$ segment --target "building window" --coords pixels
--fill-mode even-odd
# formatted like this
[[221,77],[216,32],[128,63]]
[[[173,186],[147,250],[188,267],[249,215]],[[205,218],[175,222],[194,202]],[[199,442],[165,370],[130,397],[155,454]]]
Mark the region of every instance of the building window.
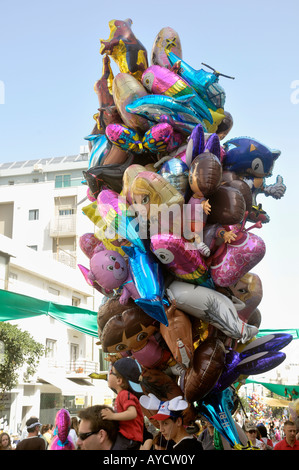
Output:
[[34,210],[29,210],[29,220],[39,220],[39,209],[32,209]]
[[72,297],[72,306],[79,307],[80,303],[81,303],[81,299],[76,297]]
[[71,185],[71,175],[57,175],[55,178],[55,188],[70,187]]
[[52,359],[55,357],[56,353],[56,348],[57,342],[58,341],[47,338],[46,341],[46,349],[45,354],[46,358],[50,358]]
[[71,209],[59,209],[59,216],[66,216],[73,215],[75,213],[74,209],[70,208]]

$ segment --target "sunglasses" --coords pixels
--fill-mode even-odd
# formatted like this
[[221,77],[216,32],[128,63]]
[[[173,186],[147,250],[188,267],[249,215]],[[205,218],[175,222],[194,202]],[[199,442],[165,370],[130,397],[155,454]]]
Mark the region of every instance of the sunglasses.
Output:
[[254,430],[249,430],[248,433],[252,434],[250,433],[255,433],[258,431]]
[[100,430],[92,432],[84,433],[79,433],[78,435],[79,439],[83,441],[87,439],[89,437],[94,434],[97,434],[99,431]]

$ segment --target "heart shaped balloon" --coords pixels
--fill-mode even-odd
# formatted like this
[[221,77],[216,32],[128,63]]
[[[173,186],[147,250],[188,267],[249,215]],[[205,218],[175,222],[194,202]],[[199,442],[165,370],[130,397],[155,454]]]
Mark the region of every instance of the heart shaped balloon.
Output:
[[264,256],[266,249],[264,241],[256,235],[235,226],[231,228],[237,233],[237,237],[232,243],[223,243],[215,253],[212,258],[212,262],[210,266],[211,275],[216,285],[223,286],[223,287],[231,285],[237,282],[255,266],[259,263]]

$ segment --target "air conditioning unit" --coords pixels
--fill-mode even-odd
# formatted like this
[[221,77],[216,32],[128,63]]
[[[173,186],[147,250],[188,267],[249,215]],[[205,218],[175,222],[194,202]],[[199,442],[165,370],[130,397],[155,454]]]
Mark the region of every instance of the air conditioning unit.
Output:
[[37,172],[41,172],[43,171],[43,167],[42,164],[40,164],[36,163],[35,165],[34,163],[33,170],[33,171]]

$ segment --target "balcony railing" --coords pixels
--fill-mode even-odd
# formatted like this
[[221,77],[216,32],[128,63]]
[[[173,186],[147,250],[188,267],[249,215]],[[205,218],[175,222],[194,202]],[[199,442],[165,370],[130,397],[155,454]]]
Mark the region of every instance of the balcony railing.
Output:
[[41,362],[42,368],[59,370],[64,371],[67,376],[78,377],[87,376],[94,372],[99,373],[100,371],[99,362],[82,359],[79,359],[75,361],[57,361],[51,358],[44,358]]
[[51,219],[50,226],[50,236],[53,237],[66,237],[75,236],[76,234],[76,214],[72,214],[74,215],[61,216],[57,216]]

